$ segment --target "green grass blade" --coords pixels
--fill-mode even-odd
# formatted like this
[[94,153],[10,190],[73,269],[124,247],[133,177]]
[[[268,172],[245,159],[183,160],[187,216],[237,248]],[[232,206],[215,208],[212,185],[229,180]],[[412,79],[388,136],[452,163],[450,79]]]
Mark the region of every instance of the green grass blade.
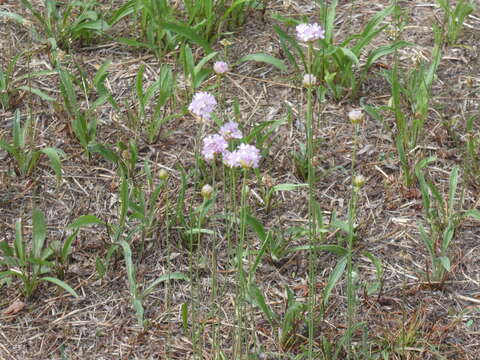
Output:
[[6,17],[19,23],[22,25],[29,25],[30,21],[23,17],[15,13],[10,12],[6,11],[0,11],[0,16]]
[[33,211],[32,222],[33,229],[32,230],[33,248],[32,253],[33,251],[33,257],[40,258],[46,236],[46,230],[45,215],[41,210],[36,209]]
[[59,149],[50,147],[46,147],[48,148],[41,149],[41,152],[48,156],[50,162],[50,166],[51,166],[55,173],[57,178],[57,182],[60,182],[62,177],[62,169],[60,156],[65,157],[66,155],[64,152]]
[[18,258],[21,263],[25,264],[26,260],[25,248],[23,240],[23,232],[22,221],[20,218],[15,224],[15,234],[14,245],[16,254]]
[[448,203],[448,207],[447,211],[450,217],[453,214],[454,210],[454,206],[455,196],[457,191],[458,179],[458,173],[459,169],[456,165],[452,170],[449,181],[449,188]]
[[416,46],[416,44],[401,40],[389,45],[381,46],[370,52],[363,70],[366,71],[380,58],[395,52],[396,50],[407,47],[412,46]]
[[171,31],[178,34],[183,37],[200,46],[208,53],[213,51],[208,41],[203,38],[196,32],[189,27],[183,24],[167,22],[164,22],[160,24],[165,30]]
[[130,246],[125,240],[121,240],[120,243],[123,249],[123,251],[125,263],[127,275],[131,295],[135,300],[137,297],[137,286],[135,274],[135,268],[132,259],[132,254]]
[[248,61],[264,62],[275,67],[281,71],[287,72],[287,68],[283,61],[272,56],[267,54],[261,53],[256,53],[254,54],[250,54],[245,56],[238,60],[238,64]]
[[252,303],[260,308],[266,316],[271,326],[274,327],[277,321],[276,315],[267,304],[263,293],[260,289],[256,284],[252,283],[249,290],[249,297]]
[[20,86],[17,88],[28,92],[29,92],[38,96],[43,100],[52,102],[53,101],[56,99],[54,98],[49,95],[48,95],[41,90],[40,89],[29,86]]
[[328,303],[329,298],[336,284],[340,279],[344,273],[347,261],[347,257],[343,257],[337,264],[330,274],[326,285],[323,292],[323,298],[322,302],[323,304],[323,308],[325,309]]
[[105,225],[105,222],[104,222],[97,217],[93,215],[82,215],[75,220],[70,224],[67,227],[67,229],[75,229],[84,227],[92,225]]
[[73,288],[63,281],[56,278],[50,277],[44,277],[40,279],[46,281],[47,281],[52,283],[60,287],[75,297],[78,297],[78,295]]
[[145,297],[149,295],[155,288],[160,283],[172,280],[177,280],[190,281],[189,277],[186,275],[180,272],[173,272],[175,273],[166,274],[159,277],[151,283],[149,285],[142,293],[142,297]]

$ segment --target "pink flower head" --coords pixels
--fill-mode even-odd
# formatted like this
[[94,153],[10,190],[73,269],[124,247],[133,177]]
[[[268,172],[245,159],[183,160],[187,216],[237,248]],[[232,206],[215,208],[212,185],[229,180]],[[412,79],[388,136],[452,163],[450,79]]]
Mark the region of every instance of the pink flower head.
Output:
[[243,136],[240,130],[239,131],[238,123],[234,122],[235,121],[231,121],[221,126],[220,130],[220,134],[227,140],[234,139],[241,139]]
[[303,78],[302,83],[305,87],[308,87],[315,86],[317,82],[317,78],[312,74],[305,74]]
[[311,42],[320,39],[324,39],[325,33],[324,29],[317,23],[312,23],[314,24],[300,24],[296,26],[297,38],[299,40],[303,42]]
[[214,110],[217,103],[213,95],[207,92],[197,92],[194,96],[188,108],[190,112],[202,118],[208,120],[211,118],[211,114]]
[[221,135],[216,134],[205,137],[203,140],[203,148],[201,152],[205,159],[205,160],[209,161],[214,159],[215,155],[224,153],[228,147],[228,144],[224,138]]
[[253,168],[257,168],[259,161],[261,157],[260,152],[255,146],[246,144],[241,144],[236,151],[232,152],[224,152],[224,162],[227,166],[232,167]]
[[214,63],[213,68],[214,72],[221,75],[226,73],[229,72],[229,67],[227,63],[222,61],[218,61]]
[[236,167],[235,152],[231,152],[227,150],[223,153],[223,160],[224,164],[230,167]]

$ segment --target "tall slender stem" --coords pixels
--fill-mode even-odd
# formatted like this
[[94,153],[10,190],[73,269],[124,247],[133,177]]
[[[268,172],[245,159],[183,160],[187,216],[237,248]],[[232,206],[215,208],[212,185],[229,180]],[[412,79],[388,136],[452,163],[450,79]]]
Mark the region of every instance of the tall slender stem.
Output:
[[237,290],[236,309],[236,316],[237,320],[236,327],[236,337],[234,347],[234,359],[241,359],[243,356],[242,348],[245,320],[245,294],[247,290],[246,281],[243,266],[243,257],[246,232],[246,225],[247,209],[246,205],[247,191],[247,172],[244,168],[243,173],[240,208],[240,232],[238,241],[236,258],[237,264],[237,273],[239,286]]
[[348,240],[347,263],[347,359],[351,359],[352,345],[352,336],[355,317],[355,287],[353,277],[353,257],[354,235],[354,223],[356,215],[356,208],[358,196],[358,186],[354,185],[355,173],[355,169],[359,131],[359,124],[355,124],[355,133],[352,154],[351,170],[352,182],[352,193],[348,213]]
[[[316,295],[316,273],[314,247],[316,239],[315,195],[314,191],[315,185],[315,174],[313,162],[314,153],[313,132],[313,101],[312,86],[307,86],[307,93],[306,127],[307,147],[308,169],[308,208],[309,238],[310,247],[309,256],[309,300],[308,307],[309,311],[308,322],[308,359],[314,359],[314,351],[313,351],[315,327],[314,326]],[[311,75],[312,65],[312,56],[313,46],[310,42],[308,45],[307,60],[308,71]]]

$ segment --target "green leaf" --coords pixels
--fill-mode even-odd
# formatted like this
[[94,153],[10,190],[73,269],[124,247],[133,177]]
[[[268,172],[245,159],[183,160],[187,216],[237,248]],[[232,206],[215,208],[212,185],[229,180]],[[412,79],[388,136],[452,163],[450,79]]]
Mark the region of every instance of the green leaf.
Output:
[[272,188],[275,192],[284,191],[290,191],[295,190],[302,187],[308,187],[308,184],[297,184],[283,183],[285,184],[280,184],[276,185]]
[[355,64],[358,64],[359,62],[358,58],[350,49],[342,47],[338,48],[337,47],[337,51],[341,52],[343,56],[348,58],[350,60]]
[[180,272],[173,272],[175,273],[166,274],[159,277],[151,283],[149,285],[142,293],[142,297],[145,297],[149,295],[154,289],[160,283],[172,280],[180,280],[189,281],[189,277],[184,274]]
[[[252,0],[236,0],[231,4],[220,20],[219,23],[223,23],[236,8],[243,4],[247,2],[249,2]],[[241,9],[240,11],[242,11]]]
[[323,302],[323,307],[326,308],[328,301],[333,289],[338,281],[339,281],[343,274],[346,266],[347,258],[343,257],[337,264],[330,274],[326,285],[323,292],[323,297],[322,304]]
[[25,262],[26,261],[26,257],[24,244],[23,240],[22,223],[21,219],[19,219],[15,224],[15,234],[14,245],[16,253],[18,258],[21,262]]
[[46,226],[44,213],[40,210],[36,209],[33,211],[32,222],[33,230],[32,228],[33,248],[33,256],[36,258],[40,258],[46,236]]
[[68,284],[63,281],[56,278],[50,277],[44,277],[40,280],[48,281],[60,287],[75,297],[78,297],[78,295],[73,288],[71,288]]
[[68,255],[70,254],[70,250],[73,242],[76,237],[77,236],[80,229],[78,228],[70,235],[69,235],[65,241],[60,254],[61,259],[63,263],[66,263]]
[[29,92],[38,96],[42,99],[46,101],[50,101],[51,102],[55,100],[56,99],[48,95],[42,91],[40,89],[29,86],[20,86],[17,88],[28,92]]
[[4,11],[0,11],[0,16],[3,16],[15,21],[23,25],[26,25],[30,23],[30,21],[19,15],[15,13]]
[[134,0],[130,0],[119,8],[120,9],[116,10],[108,21],[109,25],[112,26],[119,22],[122,19],[127,16],[131,14],[135,11],[140,11],[143,7],[143,3],[140,1]]
[[289,305],[283,319],[281,327],[281,337],[280,341],[283,346],[287,345],[292,336],[292,331],[297,327],[299,322],[303,320],[302,314],[306,307],[306,304],[301,303],[297,302],[292,302],[294,303],[289,303]]
[[113,163],[118,165],[120,161],[120,156],[114,151],[109,148],[103,144],[97,143],[98,144],[93,144],[88,146],[88,150],[92,153],[98,153],[107,160],[113,162]]
[[82,215],[73,222],[67,226],[67,229],[75,229],[84,227],[92,225],[105,225],[105,222],[104,222],[97,217],[93,215]]
[[12,248],[11,248],[6,240],[0,242],[0,249],[2,252],[4,257],[12,257],[14,256],[14,252]]
[[132,259],[132,254],[130,246],[125,240],[121,240],[120,243],[123,249],[124,257],[126,268],[127,276],[132,297],[137,298],[137,286],[135,274],[135,268]]
[[206,56],[201,60],[199,62],[194,68],[194,73],[197,74],[198,74],[205,64],[212,59],[219,53],[217,52],[212,52]]
[[444,256],[439,256],[438,259],[444,268],[445,270],[449,272],[451,268],[450,261],[448,257]]
[[11,270],[7,270],[9,271],[0,272],[0,279],[11,276],[16,276],[22,278],[23,278],[22,273],[20,273],[17,271]]
[[335,27],[334,22],[335,20],[336,8],[338,4],[338,0],[332,0],[327,10],[327,11],[325,19],[325,39],[328,43],[332,43],[333,34]]
[[106,272],[106,266],[99,257],[97,257],[95,263],[96,270],[99,276],[102,280]]
[[383,267],[380,259],[371,253],[367,251],[364,254],[374,265],[376,269],[377,277],[380,281],[383,275]]
[[183,233],[188,236],[189,236],[197,234],[201,234],[214,235],[215,233],[213,230],[200,228],[194,228],[192,229],[187,230]]
[[267,54],[261,53],[257,53],[253,54],[247,55],[238,60],[238,64],[248,61],[252,61],[263,62],[273,66],[282,71],[287,71],[287,68],[283,61],[272,56]]
[[109,29],[109,24],[101,19],[97,19],[99,20],[85,22],[75,26],[71,31],[72,31],[72,35],[76,35],[76,37],[79,37],[84,30],[91,31],[98,33],[101,33]]
[[325,251],[330,252],[336,255],[343,256],[347,254],[348,250],[340,246],[336,245],[300,245],[302,246],[297,246],[292,248],[287,251],[290,253],[300,251]]
[[447,210],[450,216],[453,214],[454,210],[454,205],[455,195],[457,190],[458,180],[458,173],[459,169],[456,165],[452,170],[449,181],[449,187],[448,206],[448,210]]
[[139,326],[143,327],[144,323],[143,324],[144,318],[144,308],[141,300],[136,298],[134,298],[132,302],[135,309],[136,313],[137,322]]
[[377,27],[385,17],[391,14],[395,8],[394,3],[386,8],[382,11],[377,13],[367,24],[361,34],[357,35],[359,39],[356,44],[351,50],[356,54],[360,54],[360,52],[365,46],[369,44],[372,40],[384,27]]
[[387,55],[392,53],[401,48],[412,46],[416,46],[416,44],[401,40],[389,45],[381,46],[371,52],[368,57],[363,71],[366,71],[380,58]]
[[[261,247],[257,254],[255,258],[255,260],[249,271],[249,276],[250,282],[254,277],[257,269],[260,264],[263,257],[266,251],[266,250],[270,243],[273,237],[271,232],[268,232],[265,238],[262,243]],[[276,255],[272,254],[272,258]]]
[[422,225],[417,220],[417,225],[419,229],[420,233],[420,236],[422,240],[426,246],[430,256],[434,260],[436,255],[435,252],[435,246],[432,239],[430,237],[426,232]]
[[[58,74],[59,73],[55,70],[40,70],[42,71],[38,71],[29,73],[15,77],[15,79],[11,82],[14,83],[18,82],[24,79],[30,79],[43,76],[54,75]],[[21,55],[23,54],[18,54]]]
[[62,177],[62,168],[61,164],[60,155],[65,156],[67,155],[61,150],[56,148],[49,147],[41,149],[41,152],[47,155],[50,161],[50,165],[56,174],[57,180],[59,183]]
[[47,254],[42,254],[41,257],[36,258],[34,257],[28,257],[27,261],[32,264],[38,265],[43,268],[43,271],[40,271],[40,273],[45,273],[50,271],[50,269],[54,267],[54,263],[50,261],[45,260],[44,258],[50,256],[52,251],[51,250],[49,248]]
[[453,222],[454,221],[449,221],[448,225],[445,229],[443,233],[441,248],[442,254],[445,254],[450,244],[453,239],[455,232],[455,226]]
[[181,313],[182,323],[184,331],[187,331],[188,329],[188,307],[187,303],[183,303],[181,306]]
[[127,38],[120,37],[114,39],[121,44],[122,44],[133,47],[140,48],[147,48],[154,51],[156,46],[151,44],[141,42],[131,38]]
[[471,217],[479,221],[480,221],[480,211],[473,209],[466,212],[465,212],[464,216],[467,217]]
[[246,223],[253,229],[262,242],[265,241],[266,237],[266,232],[262,223],[257,219],[249,215],[247,215],[246,219]]
[[158,25],[162,27],[166,30],[171,31],[180,35],[186,38],[192,42],[204,48],[204,49],[208,54],[213,51],[208,41],[203,38],[196,32],[189,27],[183,24],[167,22],[163,22]]
[[260,289],[256,284],[252,283],[250,286],[250,298],[253,304],[257,306],[263,311],[267,318],[267,319],[272,327],[275,327],[276,321],[276,315],[267,304],[263,293]]
[[[23,150],[25,146],[25,126],[22,130],[20,120],[20,111],[17,109],[14,116],[13,131],[13,144],[15,148]],[[23,164],[18,164],[21,165]]]
[[297,62],[296,58],[291,52],[288,46],[288,44],[295,49],[297,55],[303,63],[304,68],[308,68],[305,60],[305,56],[302,49],[298,43],[298,41],[289,35],[285,32],[278,26],[274,24],[273,28],[278,34],[280,40],[280,44],[289,61],[294,65],[296,70],[300,72],[300,68]]

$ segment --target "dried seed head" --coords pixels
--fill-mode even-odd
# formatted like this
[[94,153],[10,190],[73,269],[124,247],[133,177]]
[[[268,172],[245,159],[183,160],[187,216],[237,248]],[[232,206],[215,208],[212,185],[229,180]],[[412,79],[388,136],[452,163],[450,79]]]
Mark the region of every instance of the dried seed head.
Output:
[[266,185],[266,186],[270,188],[274,186],[274,182],[272,177],[270,175],[266,174],[262,176],[262,183]]
[[127,150],[123,150],[122,154],[122,158],[128,161],[129,160],[131,159],[131,153]]

